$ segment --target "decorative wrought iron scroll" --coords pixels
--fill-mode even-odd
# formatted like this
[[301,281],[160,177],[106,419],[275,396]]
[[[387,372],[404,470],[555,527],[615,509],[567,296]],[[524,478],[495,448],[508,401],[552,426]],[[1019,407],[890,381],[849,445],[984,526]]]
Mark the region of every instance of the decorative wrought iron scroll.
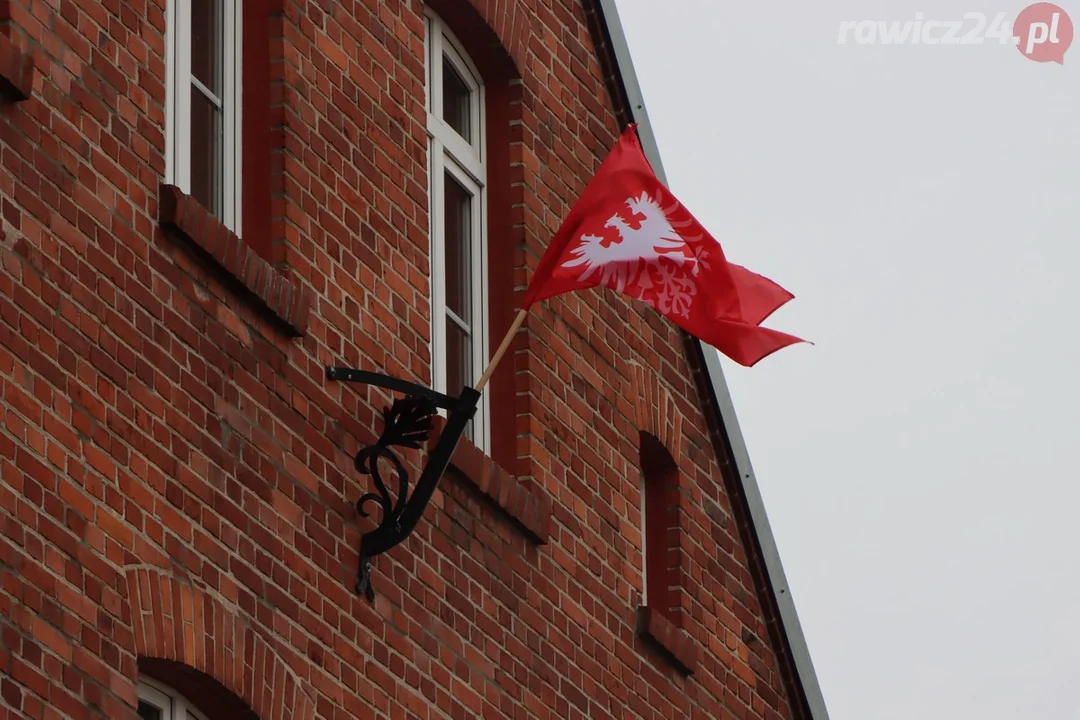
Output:
[[[373,502],[381,514],[378,526],[362,536],[359,552],[359,565],[355,591],[373,600],[375,595],[370,576],[370,560],[402,543],[414,530],[449,463],[457,444],[477,409],[480,393],[475,388],[465,387],[456,399],[421,385],[377,373],[340,367],[327,367],[327,379],[373,385],[404,393],[383,410],[383,428],[377,442],[358,451],[353,462],[360,473],[371,476],[376,491],[363,494],[357,502],[357,510],[364,517],[368,516],[365,506]],[[428,453],[427,460],[411,492],[409,474],[399,455],[399,449],[418,449],[428,440],[439,408],[448,410],[448,417],[436,446]],[[383,474],[386,464],[396,476],[396,492],[392,492]]]

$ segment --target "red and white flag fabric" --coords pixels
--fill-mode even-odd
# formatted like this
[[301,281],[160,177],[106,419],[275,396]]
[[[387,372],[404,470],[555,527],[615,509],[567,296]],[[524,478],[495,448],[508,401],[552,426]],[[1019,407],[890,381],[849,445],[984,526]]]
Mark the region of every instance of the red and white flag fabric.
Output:
[[554,295],[601,285],[645,302],[684,330],[711,345],[739,364],[749,367],[778,350],[803,340],[787,334],[759,326],[762,321],[794,296],[769,279],[727,261],[720,245],[656,177],[639,144],[635,123],[630,125],[601,165],[553,238],[526,292],[523,309]]

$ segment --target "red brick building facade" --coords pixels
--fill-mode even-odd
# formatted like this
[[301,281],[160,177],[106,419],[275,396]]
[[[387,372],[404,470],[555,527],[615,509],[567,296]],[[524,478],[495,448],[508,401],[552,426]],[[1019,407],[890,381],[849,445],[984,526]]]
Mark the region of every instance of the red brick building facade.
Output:
[[[373,370],[452,393],[476,378],[513,319],[516,304],[549,238],[627,122],[639,121],[649,152],[654,148],[613,5],[607,0],[58,0],[0,1],[0,395],[0,718],[678,718],[826,718],[715,360],[655,313],[606,290],[562,296],[535,307],[511,347],[414,534],[372,563],[375,602],[353,592],[360,539],[379,519],[358,514],[357,499],[371,488],[352,458],[378,436],[389,391],[327,379],[331,364]],[[423,450],[405,453],[414,472],[424,460]]]

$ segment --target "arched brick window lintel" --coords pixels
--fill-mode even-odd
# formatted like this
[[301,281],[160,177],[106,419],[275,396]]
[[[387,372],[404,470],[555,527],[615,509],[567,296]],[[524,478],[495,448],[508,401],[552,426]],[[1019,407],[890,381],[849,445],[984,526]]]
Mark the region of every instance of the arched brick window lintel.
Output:
[[484,2],[480,0],[426,0],[421,4],[428,7],[444,19],[458,37],[466,44],[468,52],[483,76],[485,84],[503,84],[521,76],[519,68],[524,67],[529,38],[532,32],[532,24],[527,22],[513,23],[515,13],[522,12],[511,4]]
[[278,718],[314,719],[315,705],[311,694],[269,643],[256,633],[235,607],[160,568],[134,567],[126,571],[127,599],[140,672],[170,683],[191,685],[198,678],[191,670],[209,677],[245,704],[259,718],[266,720]]
[[634,362],[630,366],[630,381],[627,386],[632,389],[636,424],[639,429],[650,434],[656,438],[662,447],[666,448],[677,464],[682,455],[683,435],[683,416],[670,392],[662,386],[655,370]]

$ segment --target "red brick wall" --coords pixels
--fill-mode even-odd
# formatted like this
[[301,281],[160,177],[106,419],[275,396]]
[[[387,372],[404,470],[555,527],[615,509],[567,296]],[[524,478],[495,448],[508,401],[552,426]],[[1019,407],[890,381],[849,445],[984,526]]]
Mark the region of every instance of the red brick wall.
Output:
[[[656,316],[606,291],[564,296],[535,309],[494,381],[495,462],[463,444],[414,537],[374,562],[375,604],[352,593],[362,521],[353,504],[368,488],[352,467],[352,455],[375,436],[385,393],[326,381],[328,363],[369,368],[424,382],[428,375],[426,162],[421,3],[392,0],[267,3],[265,61],[267,128],[251,131],[265,143],[260,192],[270,199],[256,237],[237,238],[214,228],[183,197],[163,188],[164,0],[120,0],[48,3],[12,0],[0,50],[3,68],[34,68],[27,99],[0,104],[0,395],[0,718],[133,717],[139,668],[187,688],[210,675],[204,700],[227,689],[262,717],[794,718],[742,532],[740,508],[729,500],[679,334]],[[493,143],[492,288],[503,305],[491,323],[494,346],[549,237],[628,118],[618,115],[585,7],[573,0],[438,1],[432,3],[464,38],[488,81]],[[642,430],[658,438],[678,462],[679,517],[676,622],[642,609],[642,534],[638,443]]]

